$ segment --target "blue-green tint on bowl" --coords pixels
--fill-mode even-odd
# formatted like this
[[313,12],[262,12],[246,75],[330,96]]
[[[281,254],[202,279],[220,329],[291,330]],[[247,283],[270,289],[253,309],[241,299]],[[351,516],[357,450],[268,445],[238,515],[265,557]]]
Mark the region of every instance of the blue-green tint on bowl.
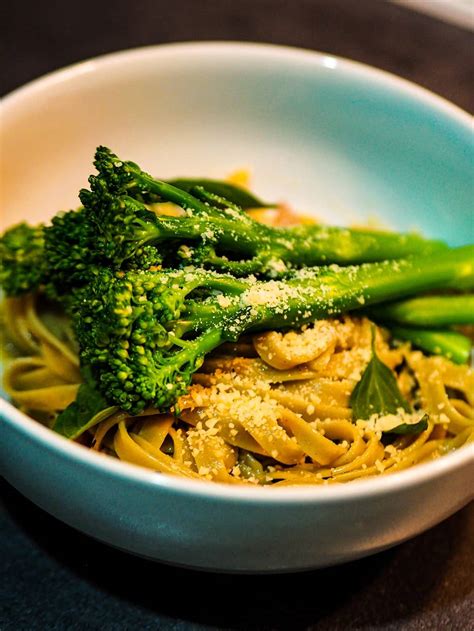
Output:
[[[348,170],[357,169],[359,194],[352,190],[355,213],[351,220],[357,221],[356,211],[380,218],[383,223],[401,230],[418,230],[430,236],[442,238],[452,246],[474,242],[474,141],[467,117],[451,118],[443,108],[415,98],[413,94],[400,89],[399,82],[382,84],[369,77],[355,74],[336,65],[335,69],[315,73],[313,80],[305,68],[300,75],[280,84],[273,94],[268,109],[268,115],[282,117],[282,109],[287,111],[288,135],[299,137],[311,154],[310,142],[320,154],[327,148],[336,167],[338,158],[344,157],[339,184],[343,190]],[[332,181],[338,177],[332,172]]]

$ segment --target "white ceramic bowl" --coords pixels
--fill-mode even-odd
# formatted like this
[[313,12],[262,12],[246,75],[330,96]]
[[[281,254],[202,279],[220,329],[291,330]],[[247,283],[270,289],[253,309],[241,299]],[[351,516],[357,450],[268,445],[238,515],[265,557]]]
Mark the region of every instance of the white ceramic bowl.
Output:
[[[401,228],[417,226],[431,235],[441,235],[453,244],[471,241],[472,151],[470,118],[455,107],[416,86],[370,68],[322,54],[272,46],[230,43],[204,43],[162,46],[108,55],[49,75],[13,93],[4,100],[2,142],[5,226],[25,218],[33,222],[46,219],[58,210],[78,205],[77,192],[86,182],[95,145],[104,144],[161,177],[184,175],[222,176],[237,167],[249,167],[254,174],[254,189],[266,199],[287,199],[298,208],[338,224],[378,215],[385,223]],[[98,539],[138,555],[185,566],[231,571],[287,571],[331,565],[373,553],[413,536],[444,519],[472,499],[474,483],[474,444],[430,463],[394,475],[323,488],[239,488],[167,477],[102,456],[69,442],[26,417],[7,402],[1,402],[0,446],[1,470],[7,480],[35,503],[65,522]]]

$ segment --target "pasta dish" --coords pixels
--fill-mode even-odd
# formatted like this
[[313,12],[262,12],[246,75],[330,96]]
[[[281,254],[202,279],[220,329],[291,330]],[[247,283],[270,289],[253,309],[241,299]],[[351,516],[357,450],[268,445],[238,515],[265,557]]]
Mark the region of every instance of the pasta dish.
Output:
[[152,178],[133,163],[123,161],[101,146],[94,159],[98,174],[90,177],[90,188],[80,191],[81,208],[57,215],[49,226],[20,224],[4,232],[0,245],[2,264],[0,276],[5,295],[2,312],[5,333],[5,392],[20,409],[60,434],[98,452],[163,473],[224,483],[278,486],[301,484],[334,484],[394,472],[441,456],[474,440],[474,372],[468,365],[471,349],[470,330],[474,316],[474,245],[456,248],[412,234],[329,227],[295,215],[286,205],[263,203],[238,182],[184,179],[165,182]]

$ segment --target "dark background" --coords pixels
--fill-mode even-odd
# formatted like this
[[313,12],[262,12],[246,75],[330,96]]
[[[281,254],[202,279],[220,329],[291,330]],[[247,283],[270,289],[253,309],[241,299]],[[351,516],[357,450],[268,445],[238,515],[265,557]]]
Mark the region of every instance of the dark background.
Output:
[[[6,483],[2,483],[0,515],[0,630],[28,630],[221,629],[409,630],[440,629],[467,631],[474,628],[474,503],[415,539],[379,555],[336,568],[293,575],[254,577],[207,574],[177,569],[133,558],[96,542],[63,525],[20,496]],[[1,94],[5,93],[49,71],[98,54],[143,45],[187,40],[226,39],[269,42],[305,47],[345,56],[395,73],[431,89],[469,111],[474,112],[473,33],[381,0],[128,0],[26,1],[6,2],[0,16]]]
[[398,74],[444,96],[469,111],[474,111],[473,33],[382,0],[78,0],[74,2],[66,0],[33,1],[13,0],[5,2],[1,22],[0,57],[3,61],[1,92],[5,93],[32,79],[52,70],[96,55],[131,47],[185,40],[239,40],[268,42],[309,48],[348,57]]

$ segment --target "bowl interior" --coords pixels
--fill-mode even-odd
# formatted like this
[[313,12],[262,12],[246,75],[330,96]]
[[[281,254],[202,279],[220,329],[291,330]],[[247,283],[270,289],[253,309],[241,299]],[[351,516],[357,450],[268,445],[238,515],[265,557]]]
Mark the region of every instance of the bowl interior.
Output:
[[92,155],[97,144],[106,144],[122,157],[133,160],[158,177],[197,175],[221,177],[243,166],[251,170],[253,187],[264,199],[289,201],[295,208],[335,224],[359,223],[375,217],[381,224],[402,229],[418,229],[429,235],[443,237],[453,245],[468,242],[474,237],[470,208],[474,194],[472,171],[473,150],[467,116],[440,100],[397,79],[333,57],[269,46],[209,43],[141,49],[86,62],[47,77],[20,90],[6,99],[2,134],[3,220],[5,226],[26,217],[31,221],[45,220],[59,210],[79,205],[77,194],[93,170]]
[[34,222],[50,219],[58,210],[79,206],[78,192],[93,171],[92,160],[96,145],[107,144],[121,157],[133,160],[158,177],[193,176],[221,177],[238,168],[250,169],[253,189],[266,200],[286,200],[297,209],[335,224],[363,223],[372,218],[383,225],[401,229],[418,229],[431,236],[440,237],[455,245],[474,241],[471,205],[474,195],[472,128],[470,118],[454,106],[412,84],[364,66],[322,54],[276,46],[230,43],[200,43],[161,46],[121,52],[79,64],[44,77],[13,93],[4,100],[1,133],[2,212],[1,223],[6,226],[24,219]]
[[[285,200],[301,211],[338,224],[362,223],[373,217],[384,225],[402,229],[414,228],[457,244],[471,242],[474,236],[470,206],[474,197],[472,133],[467,115],[429,93],[383,73],[324,55],[270,46],[208,43],[157,47],[116,54],[80,64],[32,83],[5,99],[1,134],[3,195],[1,221],[5,226],[24,219],[34,222],[47,219],[59,210],[78,206],[78,190],[88,182],[95,147],[102,143],[159,177],[194,176],[222,177],[234,169],[246,167],[253,173],[253,189],[266,200]],[[0,449],[7,478],[28,497],[67,523],[106,542],[144,556],[197,567],[232,570],[275,571],[321,566],[363,556],[408,538],[446,517],[469,500],[474,446],[392,476],[382,476],[348,485],[278,489],[240,488],[157,475],[148,470],[100,456],[49,431],[0,400],[4,422]],[[18,441],[23,441],[22,459],[16,458]]]

